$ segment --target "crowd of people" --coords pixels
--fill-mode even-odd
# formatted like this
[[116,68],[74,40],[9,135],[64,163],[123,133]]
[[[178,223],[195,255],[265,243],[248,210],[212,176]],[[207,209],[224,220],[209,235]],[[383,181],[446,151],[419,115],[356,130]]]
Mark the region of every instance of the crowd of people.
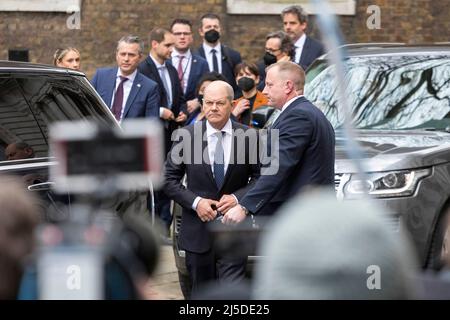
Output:
[[[230,228],[241,226],[255,228],[254,220],[263,217],[282,217],[276,220],[261,245],[262,254],[268,257],[255,270],[255,287],[245,290],[243,297],[262,299],[405,298],[414,297],[409,276],[405,270],[414,270],[413,255],[408,253],[401,259],[404,240],[394,239],[374,211],[361,203],[336,203],[333,192],[334,182],[335,138],[333,127],[321,111],[304,97],[305,71],[316,58],[324,53],[324,46],[305,34],[309,17],[299,5],[286,7],[281,13],[283,30],[269,33],[266,38],[264,58],[257,62],[242,61],[240,53],[221,42],[221,21],[218,15],[209,12],[201,17],[199,32],[203,42],[199,48],[193,49],[193,25],[188,19],[176,18],[167,29],[158,26],[149,33],[149,52],[145,55],[143,41],[132,34],[118,40],[115,67],[97,69],[91,83],[119,123],[129,118],[159,118],[163,124],[166,157],[163,188],[155,193],[155,212],[164,225],[161,237],[168,241],[172,220],[170,201],[174,201],[183,207],[178,245],[186,252],[186,263],[192,285],[191,297],[205,297],[201,291],[212,283],[227,288],[244,288],[247,257],[243,252],[225,252],[217,250],[210,229],[214,224]],[[272,161],[262,163],[259,157],[254,161],[252,155],[261,153],[258,130],[252,127],[252,111],[268,105],[281,111],[267,131],[266,153]],[[370,291],[366,284],[366,268],[374,263],[386,270],[390,282],[379,291]],[[73,47],[55,51],[54,62],[56,66],[80,70],[80,52]],[[313,186],[326,190],[321,195],[308,193]],[[195,150],[197,143],[202,147],[199,163],[197,153],[184,150]],[[348,252],[339,252],[340,248],[349,248]],[[308,195],[299,198],[299,193]],[[245,136],[240,140],[239,132]],[[189,138],[176,140],[180,136]]]

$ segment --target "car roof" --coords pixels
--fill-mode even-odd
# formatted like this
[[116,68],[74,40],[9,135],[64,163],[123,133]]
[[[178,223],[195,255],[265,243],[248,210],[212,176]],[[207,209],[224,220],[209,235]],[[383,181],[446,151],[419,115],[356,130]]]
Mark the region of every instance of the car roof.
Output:
[[20,62],[12,61],[0,60],[0,72],[25,72],[48,73],[69,74],[73,75],[84,76],[84,73],[77,71],[69,69],[56,67],[52,65],[39,64],[26,62]]

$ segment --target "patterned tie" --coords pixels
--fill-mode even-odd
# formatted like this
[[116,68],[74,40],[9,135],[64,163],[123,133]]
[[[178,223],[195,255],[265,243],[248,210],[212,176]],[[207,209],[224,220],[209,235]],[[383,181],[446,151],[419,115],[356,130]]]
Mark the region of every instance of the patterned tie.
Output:
[[216,184],[219,190],[221,188],[224,181],[225,170],[224,169],[224,153],[222,141],[223,139],[223,135],[226,133],[221,131],[216,133],[217,139],[217,141],[214,156],[214,176]]
[[214,49],[211,50],[212,54],[213,67],[213,71],[218,72],[219,72],[218,62],[216,54],[217,51]]
[[179,81],[180,79],[181,87],[184,88],[183,77],[184,75],[182,62],[185,57],[184,55],[179,55],[179,61],[177,69],[178,75]]
[[166,99],[167,105],[166,107],[170,109],[172,105],[172,99],[171,94],[172,94],[170,89],[169,88],[165,75],[166,66],[164,65],[159,67],[158,68],[160,73],[160,77],[162,81],[166,94]]
[[123,87],[123,83],[128,80],[128,78],[120,76],[119,76],[121,81],[120,82],[117,88],[112,106],[111,110],[117,120],[120,121],[122,111],[123,99],[124,91]]

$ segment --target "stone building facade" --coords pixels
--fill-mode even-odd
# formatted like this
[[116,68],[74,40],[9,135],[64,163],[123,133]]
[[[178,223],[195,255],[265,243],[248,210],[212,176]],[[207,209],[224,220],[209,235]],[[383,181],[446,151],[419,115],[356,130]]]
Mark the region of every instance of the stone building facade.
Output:
[[[81,0],[80,29],[68,29],[67,21],[70,15],[64,12],[44,12],[0,11],[0,59],[8,59],[8,49],[28,48],[30,61],[51,64],[52,55],[56,48],[69,45],[79,48],[82,54],[82,68],[90,78],[97,67],[113,65],[117,39],[126,34],[136,34],[146,40],[149,31],[156,26],[168,27],[173,18],[182,17],[192,20],[194,24],[196,47],[201,43],[197,32],[199,16],[207,12],[213,12],[221,15],[224,32],[223,42],[240,51],[244,60],[256,61],[263,55],[265,35],[269,32],[281,29],[282,25],[279,14],[227,14],[227,0]],[[345,42],[391,42],[426,43],[450,41],[450,0],[356,0],[356,10],[354,15],[339,16],[339,21]],[[377,5],[381,10],[381,29],[369,29],[365,23],[370,16],[366,9],[371,5]],[[313,37],[320,38],[320,34],[316,24],[315,17],[311,16],[309,32]]]

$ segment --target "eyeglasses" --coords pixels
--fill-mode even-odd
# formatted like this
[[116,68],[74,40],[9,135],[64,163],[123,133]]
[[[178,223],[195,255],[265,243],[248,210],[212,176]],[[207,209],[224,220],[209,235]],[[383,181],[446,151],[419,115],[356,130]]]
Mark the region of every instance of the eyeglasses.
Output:
[[192,32],[174,32],[173,35],[178,36],[182,36],[182,35],[184,36],[188,36],[192,34]]
[[219,108],[222,108],[226,106],[227,102],[227,100],[212,101],[208,100],[203,100],[204,107],[205,106],[209,108],[215,105]]
[[265,51],[273,54],[274,53],[281,50],[280,48],[278,49],[265,48]]

